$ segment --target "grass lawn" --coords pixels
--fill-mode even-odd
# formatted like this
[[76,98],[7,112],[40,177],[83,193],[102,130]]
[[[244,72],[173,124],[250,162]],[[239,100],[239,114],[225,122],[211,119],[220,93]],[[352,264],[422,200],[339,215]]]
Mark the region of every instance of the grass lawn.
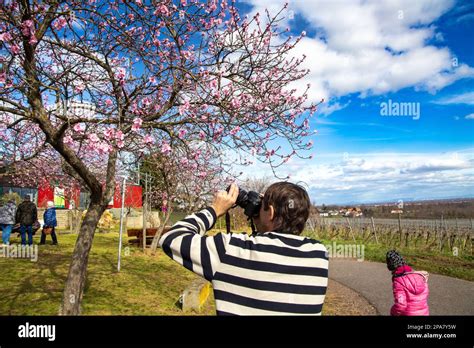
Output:
[[[96,233],[89,260],[88,277],[82,307],[82,315],[215,315],[215,305],[212,293],[201,313],[183,313],[178,303],[180,294],[197,276],[171,260],[159,249],[154,257],[145,255],[135,246],[128,247],[128,239],[124,235],[124,247],[122,254],[121,272],[117,273],[117,256],[118,232]],[[68,270],[70,259],[77,236],[72,234],[58,234],[59,246],[53,246],[48,236],[47,245],[38,246],[39,253],[37,263],[26,259],[0,258],[0,315],[57,315]],[[329,289],[323,309],[324,315],[358,314],[352,310],[347,313],[347,308],[351,308],[353,299],[342,298],[336,289]],[[19,243],[20,239],[14,235],[11,240],[12,243]],[[35,236],[35,243],[39,243],[39,236]]]
[[[121,272],[116,272],[118,236],[117,231],[108,233],[96,233],[89,260],[88,277],[82,307],[83,315],[195,315],[199,313],[183,313],[178,303],[179,295],[198,276],[187,270],[170,259],[159,249],[154,257],[143,254],[141,250],[134,246],[128,247],[128,241],[125,235]],[[39,255],[36,263],[26,259],[0,258],[0,315],[57,315],[68,270],[70,259],[77,236],[72,234],[59,234],[59,246],[52,246],[49,237],[46,245],[39,247]],[[401,249],[402,253],[414,268],[474,281],[474,260],[472,256],[455,256],[412,249]],[[329,289],[322,314],[329,315],[358,314],[346,311],[353,302],[335,289]],[[387,247],[374,244],[365,244],[365,260],[384,262]],[[200,315],[215,315],[214,299],[211,297]],[[20,239],[16,235],[11,239],[12,243],[19,243]],[[352,244],[352,241],[337,241],[337,243],[345,243]],[[35,236],[35,243],[39,243],[39,236]],[[333,241],[323,241],[325,245]]]
[[[474,281],[474,257],[471,255],[463,254],[455,256],[446,252],[434,252],[412,247],[406,248],[397,248],[395,249],[400,252],[411,266],[416,270],[424,270],[430,273],[435,273],[467,280]],[[368,261],[386,262],[385,257],[387,251],[391,249],[389,246],[372,243],[365,243],[364,255],[364,259]],[[323,244],[332,245],[332,243],[341,244],[354,244],[353,240],[322,240]],[[362,241],[356,239],[356,244],[361,244]],[[311,236],[311,232],[306,232],[306,235]]]
[[[155,257],[145,256],[137,247],[124,248],[122,254],[121,273],[116,272],[117,259],[118,233],[96,233],[89,260],[88,277],[83,302],[82,310],[84,315],[184,315],[177,302],[181,293],[197,276],[171,260],[159,249]],[[24,259],[0,258],[0,315],[57,315],[74,245],[77,235],[58,235],[59,246],[48,245],[39,246],[39,253],[37,263]],[[201,315],[215,315],[214,301],[211,299]],[[20,243],[19,238],[13,237],[11,242]],[[35,243],[39,243],[39,237],[35,235]],[[128,245],[125,235],[124,246]]]

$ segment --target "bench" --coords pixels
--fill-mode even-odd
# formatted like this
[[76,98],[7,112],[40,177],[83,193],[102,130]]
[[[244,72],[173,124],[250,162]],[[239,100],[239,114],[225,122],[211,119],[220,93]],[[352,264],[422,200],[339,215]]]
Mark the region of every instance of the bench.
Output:
[[[127,234],[129,238],[129,243],[134,244],[143,245],[143,229],[127,229]],[[146,245],[151,245],[151,243],[159,228],[147,228],[146,231]],[[170,228],[172,226],[166,226],[163,232],[163,233],[167,232]],[[133,237],[137,237],[135,238],[133,240]]]

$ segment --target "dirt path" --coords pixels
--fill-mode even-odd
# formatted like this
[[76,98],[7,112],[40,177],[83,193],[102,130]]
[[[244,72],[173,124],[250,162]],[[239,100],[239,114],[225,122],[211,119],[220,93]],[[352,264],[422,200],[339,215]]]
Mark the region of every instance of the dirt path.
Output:
[[[329,267],[329,277],[334,280],[354,290],[361,295],[383,315],[388,315],[393,302],[393,297],[391,285],[391,276],[387,269],[385,264],[381,263],[364,261],[360,262],[354,260],[342,259],[331,259]],[[430,274],[429,279],[430,295],[429,299],[430,315],[474,315],[474,282],[459,279],[435,274]]]
[[340,316],[351,315],[377,315],[377,310],[362,296],[355,291],[335,281],[330,279],[328,285],[327,295],[326,296],[323,309],[323,315],[336,315]]

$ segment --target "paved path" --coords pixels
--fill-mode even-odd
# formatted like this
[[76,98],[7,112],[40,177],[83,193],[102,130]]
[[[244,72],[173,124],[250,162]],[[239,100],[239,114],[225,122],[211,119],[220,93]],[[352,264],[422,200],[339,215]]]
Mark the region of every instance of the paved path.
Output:
[[[386,265],[382,263],[341,259],[330,259],[329,270],[329,277],[346,286],[358,292],[370,302],[377,310],[382,315],[389,315],[393,300],[390,272],[387,270]],[[429,299],[430,315],[474,315],[474,282],[459,279],[430,273],[429,280],[430,295]]]

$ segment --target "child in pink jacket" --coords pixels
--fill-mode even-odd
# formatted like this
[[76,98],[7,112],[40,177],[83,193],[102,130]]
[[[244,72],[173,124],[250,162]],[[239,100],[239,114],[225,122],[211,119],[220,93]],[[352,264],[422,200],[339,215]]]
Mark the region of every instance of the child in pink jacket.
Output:
[[394,250],[390,250],[386,255],[387,268],[392,272],[392,284],[395,304],[391,307],[391,316],[420,316],[429,315],[428,298],[429,294],[428,283],[428,273],[423,271],[413,271],[411,267],[407,265],[402,256]]

